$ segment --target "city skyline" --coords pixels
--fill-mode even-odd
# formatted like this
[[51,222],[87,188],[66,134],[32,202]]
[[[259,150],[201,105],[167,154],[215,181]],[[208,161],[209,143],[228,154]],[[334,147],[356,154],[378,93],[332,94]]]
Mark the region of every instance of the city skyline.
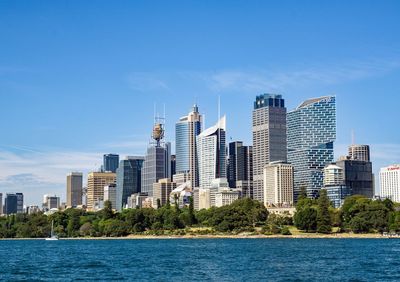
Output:
[[[1,3],[0,15],[5,24],[0,26],[0,36],[7,44],[1,45],[0,88],[4,110],[0,113],[2,137],[0,144],[0,194],[23,192],[27,204],[40,204],[43,194],[56,194],[65,200],[65,177],[71,171],[82,171],[85,175],[101,166],[103,154],[116,153],[123,157],[131,155],[144,155],[150,138],[149,129],[153,124],[154,104],[160,113],[166,108],[166,140],[174,144],[175,124],[196,102],[205,118],[203,128],[209,128],[218,117],[217,102],[221,95],[221,112],[227,115],[227,141],[241,141],[251,146],[251,114],[254,97],[264,93],[283,94],[288,112],[307,99],[335,94],[337,99],[338,134],[335,149],[335,158],[347,154],[347,148],[351,143],[351,131],[355,132],[355,143],[369,144],[376,180],[380,168],[400,161],[400,134],[396,129],[400,67],[399,41],[397,14],[399,3],[388,1],[381,5],[366,1],[362,7],[360,3],[324,4],[316,2],[305,9],[299,4],[289,1],[287,7],[268,3],[252,2],[247,5],[219,3],[209,6],[198,3],[183,7],[182,13],[172,19],[168,16],[178,4],[167,5],[161,2],[155,8],[142,4],[119,3],[109,8],[104,1],[91,11],[88,3],[79,4],[79,8],[92,13],[76,12],[78,6],[47,2],[47,5],[25,8],[19,3]],[[142,16],[150,13],[160,20],[157,25]],[[207,24],[200,24],[207,15]]]

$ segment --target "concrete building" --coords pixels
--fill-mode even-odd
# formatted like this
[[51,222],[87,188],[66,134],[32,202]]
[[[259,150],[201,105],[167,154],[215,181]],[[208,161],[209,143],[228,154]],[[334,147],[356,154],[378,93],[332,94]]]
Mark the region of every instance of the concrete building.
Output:
[[83,187],[83,176],[81,172],[72,172],[67,175],[67,191],[66,195],[67,197],[67,201],[66,203],[67,207],[72,207],[74,208],[82,205]]
[[47,211],[53,209],[59,209],[60,207],[60,198],[55,195],[46,194],[43,196],[43,200],[42,207],[44,211]]
[[380,193],[381,197],[386,198],[388,198],[397,203],[400,203],[400,164],[396,165],[393,165],[386,167],[380,169]]
[[104,186],[111,184],[116,184],[116,173],[108,172],[92,172],[88,174],[87,200],[87,209],[90,211],[101,209],[102,202],[104,201]]
[[3,195],[4,194],[0,193],[0,217],[3,213]]
[[281,95],[268,94],[257,96],[254,105],[252,120],[253,148],[253,198],[262,202],[264,202],[264,195],[263,174],[264,166],[274,161],[286,161],[287,157],[287,140],[286,113],[285,102]]
[[184,172],[182,173],[178,173],[174,175],[172,181],[176,183],[178,186],[185,183],[190,180],[192,186],[192,181],[190,179],[190,174],[188,172]]
[[30,205],[26,207],[26,213],[30,215],[41,212],[40,208],[38,207],[40,206]]
[[175,128],[176,164],[176,174],[188,174],[192,187],[198,187],[199,183],[199,174],[197,150],[197,142],[196,137],[201,133],[202,125],[202,117],[198,110],[197,105],[194,105],[191,111],[188,115],[181,118],[176,124]]
[[116,183],[116,201],[115,206],[113,206],[116,210],[121,211],[127,204],[128,197],[133,194],[139,193],[141,191],[142,177],[142,169],[144,161],[144,157],[133,156],[129,156],[122,160],[121,159],[116,175],[117,178]]
[[196,211],[197,210],[208,209],[211,207],[210,190],[209,188],[203,189],[204,188],[200,188],[197,190],[198,196],[198,205],[195,206]]
[[162,206],[166,205],[169,200],[170,195],[173,190],[177,188],[176,183],[172,182],[169,178],[164,178],[166,179],[161,179],[156,183],[153,184],[153,207],[158,207],[157,205],[158,199],[160,202],[161,206]]
[[103,168],[102,172],[111,172],[116,173],[119,163],[119,155],[115,154],[104,154],[103,157],[103,164],[102,168]]
[[215,205],[216,207],[220,207],[232,204],[235,201],[239,199],[239,192],[234,189],[226,188],[222,188],[224,189],[220,189],[215,195]]
[[335,164],[330,164],[324,168],[324,186],[343,185],[344,183],[344,177],[343,168],[338,166]]
[[351,160],[357,160],[361,161],[370,162],[370,149],[369,145],[350,145],[348,151],[348,155]]
[[190,198],[193,195],[191,185],[192,185],[191,181],[188,181],[184,183],[179,185],[177,183],[177,188],[174,189],[170,194],[170,203],[174,204],[176,198],[179,207],[182,208],[189,205],[190,203]]
[[116,210],[117,204],[116,205],[117,199],[116,201],[117,191],[116,192],[117,185],[113,183],[110,184],[105,186],[104,187],[104,194],[103,198],[104,202],[106,201],[110,201],[112,209]]
[[210,188],[213,180],[220,178],[226,178],[226,145],[225,141],[226,127],[226,118],[224,115],[217,123],[217,124],[205,130],[199,135],[197,137],[197,149],[199,165],[199,188]]
[[253,178],[253,167],[252,150],[252,146],[244,146],[242,142],[238,141],[229,143],[229,153],[227,175],[229,187],[234,188],[241,188],[241,197],[247,197],[252,198],[253,196],[252,182]]
[[320,190],[323,186],[323,168],[334,161],[334,142],[336,139],[336,101],[334,95],[307,100],[295,109],[287,114],[287,118],[288,134],[287,139],[288,145],[288,162],[292,164],[294,168],[294,198],[296,202],[302,188],[305,188],[308,196],[315,199],[318,195]]
[[149,198],[147,193],[139,192],[141,193],[135,193],[128,197],[127,208],[135,209],[138,208],[142,208],[144,207],[144,203],[147,198]]
[[285,162],[272,162],[264,167],[264,205],[267,207],[288,207],[293,206],[294,201],[293,192],[293,166]]

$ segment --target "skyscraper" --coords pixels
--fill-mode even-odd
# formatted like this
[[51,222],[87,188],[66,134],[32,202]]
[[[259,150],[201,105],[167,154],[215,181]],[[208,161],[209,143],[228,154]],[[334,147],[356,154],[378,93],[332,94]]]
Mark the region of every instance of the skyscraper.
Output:
[[158,182],[158,180],[166,178],[171,178],[171,145],[169,142],[165,143],[163,142],[164,134],[164,125],[157,119],[153,128],[153,132],[152,136],[153,140],[148,148],[143,165],[142,174],[142,183],[141,192],[147,192],[149,197],[153,197],[153,184]]
[[91,211],[95,210],[96,204],[98,204],[104,200],[104,187],[110,184],[114,184],[116,181],[116,174],[111,172],[92,172],[88,174],[87,200],[87,209]]
[[324,187],[321,189],[325,189],[327,191],[327,195],[331,203],[334,208],[339,208],[343,205],[345,198],[351,195],[351,188],[347,186],[345,180],[344,169],[333,163],[328,165],[324,169]]
[[17,199],[17,213],[24,213],[24,197],[23,193],[16,193]]
[[225,141],[226,127],[226,118],[224,115],[217,123],[217,124],[205,130],[199,135],[197,137],[197,149],[199,168],[199,188],[211,188],[211,184],[214,179],[222,178],[226,178],[226,145]]
[[289,207],[293,205],[293,165],[283,162],[277,161],[269,164],[265,166],[264,171],[264,205],[271,207]]
[[285,102],[281,95],[264,94],[256,97],[254,107],[252,121],[253,145],[253,198],[262,202],[264,202],[263,167],[273,161],[287,161],[286,124],[286,113]]
[[194,105],[192,111],[188,115],[183,117],[177,122],[175,127],[176,153],[176,173],[181,174],[187,173],[192,184],[192,187],[197,187],[199,184],[198,167],[197,146],[196,142],[196,138],[201,132],[202,117],[199,112],[197,105]]
[[112,209],[116,210],[116,184],[115,184],[112,183],[105,186],[104,187],[104,202],[106,201],[110,201]]
[[119,155],[113,154],[107,154],[103,155],[103,172],[111,172],[115,173],[117,168],[118,168],[119,162]]
[[127,204],[128,197],[132,195],[141,191],[142,179],[142,170],[144,159],[144,157],[134,157],[128,156],[125,160],[121,160],[119,166],[117,170],[117,179],[116,198],[116,202],[114,208],[119,211]]
[[67,207],[76,207],[82,205],[83,181],[83,177],[82,173],[78,172],[71,172],[71,173],[67,175]]
[[21,213],[23,213],[23,194],[21,193],[7,193],[6,196],[4,206],[4,213],[7,215]]
[[0,193],[0,215],[4,214],[3,213],[3,195],[4,194]]
[[288,134],[287,138],[288,146],[288,162],[294,166],[294,195],[296,200],[302,188],[306,189],[308,196],[313,198],[317,197],[319,191],[323,186],[323,170],[326,165],[333,162],[334,154],[333,145],[336,138],[336,104],[334,95],[307,100],[294,110],[288,113],[287,118]]
[[243,196],[249,197],[252,193],[248,190],[252,188],[253,171],[252,156],[252,146],[244,146],[242,141],[238,141],[229,143],[229,149],[228,168],[227,172],[229,187],[234,188],[242,187],[246,186],[247,190],[241,191]]

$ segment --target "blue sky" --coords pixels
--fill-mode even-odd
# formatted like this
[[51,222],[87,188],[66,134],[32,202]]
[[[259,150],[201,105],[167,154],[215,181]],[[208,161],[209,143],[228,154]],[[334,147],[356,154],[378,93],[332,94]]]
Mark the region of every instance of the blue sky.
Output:
[[78,170],[86,172],[100,166],[103,153],[118,153],[122,155],[143,155],[150,135],[155,103],[161,114],[165,103],[168,141],[174,141],[174,124],[196,101],[206,117],[206,125],[210,125],[217,120],[217,101],[220,94],[222,112],[227,114],[228,138],[251,143],[251,110],[255,96],[264,92],[280,93],[285,97],[289,111],[308,98],[333,94],[337,95],[338,135],[335,154],[342,155],[351,141],[351,131],[354,130],[356,143],[371,144],[375,172],[382,166],[400,162],[400,133],[398,124],[400,100],[400,34],[400,1],[0,1],[0,174],[0,192],[23,191],[26,196],[26,203],[40,203],[43,194],[55,193],[65,199],[65,175],[70,171]]

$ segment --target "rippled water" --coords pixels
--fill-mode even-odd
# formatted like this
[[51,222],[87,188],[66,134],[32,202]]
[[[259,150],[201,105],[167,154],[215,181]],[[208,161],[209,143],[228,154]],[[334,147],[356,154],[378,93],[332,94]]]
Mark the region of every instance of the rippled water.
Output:
[[181,239],[155,240],[74,240],[46,241],[42,240],[10,241],[0,241],[0,280],[35,280],[58,281],[87,280],[125,280],[160,281],[181,280],[245,281],[400,281],[400,240],[376,239]]

